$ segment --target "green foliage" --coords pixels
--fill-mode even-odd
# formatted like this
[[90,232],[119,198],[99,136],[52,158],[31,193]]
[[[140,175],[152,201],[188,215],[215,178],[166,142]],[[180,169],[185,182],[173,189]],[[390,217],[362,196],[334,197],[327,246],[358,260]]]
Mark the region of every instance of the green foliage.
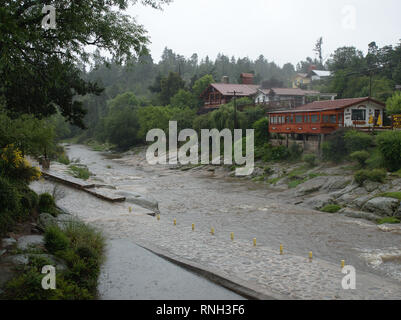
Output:
[[195,97],[199,99],[202,93],[208,88],[210,84],[214,82],[213,76],[209,74],[207,74],[200,78],[201,79],[196,80],[192,88],[193,93]]
[[[264,109],[259,106],[254,107],[252,106],[248,106],[242,109],[245,116],[247,119],[248,125],[247,123],[247,128],[253,128],[254,123],[260,120],[266,119],[265,115],[266,113]],[[253,103],[253,101],[250,102]]]
[[386,113],[389,115],[394,115],[401,114],[401,92],[396,92],[392,97],[388,98],[387,102],[386,103]]
[[383,193],[378,196],[382,197],[387,197],[397,199],[401,201],[401,192],[386,192],[388,193]]
[[39,203],[38,208],[40,212],[44,212],[54,215],[52,216],[56,216],[58,215],[58,211],[56,207],[55,201],[53,197],[53,196],[48,193],[44,193],[39,195]]
[[185,82],[184,82],[179,74],[174,72],[170,72],[166,78],[162,78],[161,81],[160,88],[161,86],[160,96],[160,100],[162,104],[166,106],[166,105],[170,104],[170,102],[171,98],[175,96],[179,91],[185,87]]
[[22,209],[20,201],[21,200],[21,196],[16,187],[11,181],[4,177],[0,176],[0,235],[4,235],[18,221],[18,216]]
[[334,204],[331,204],[324,206],[320,211],[328,213],[336,213],[340,210],[341,210],[342,207],[338,205]]
[[194,95],[190,92],[183,89],[180,89],[171,99],[169,104],[173,107],[178,107],[176,108],[184,109],[189,108],[194,109],[198,107],[198,101]]
[[46,249],[51,253],[54,254],[60,251],[66,250],[69,246],[70,244],[70,240],[64,232],[56,226],[49,226],[45,231],[44,237],[44,241]]
[[288,149],[284,146],[271,146],[271,145],[267,143],[263,145],[263,146],[255,148],[255,159],[258,160],[263,160],[264,162],[288,160],[289,159],[291,155]]
[[353,152],[350,156],[352,160],[357,161],[362,168],[366,166],[366,162],[370,156],[369,152],[365,151],[355,151],[357,152]]
[[260,146],[261,146],[269,141],[269,122],[267,118],[261,118],[261,119],[257,121],[253,124],[253,128],[255,131],[255,145]]
[[75,165],[71,165],[67,168],[69,168],[69,172],[72,173],[73,176],[80,179],[87,180],[92,175],[90,171],[89,171],[87,167],[84,167]]
[[380,219],[376,222],[380,225],[385,224],[397,224],[401,223],[401,222],[398,218],[392,217],[386,217],[384,218]]
[[348,153],[352,153],[356,151],[367,150],[373,143],[373,137],[370,135],[366,133],[355,130],[351,130],[346,132],[344,137],[345,141],[345,143]]
[[346,130],[342,129],[340,129],[335,132],[329,136],[327,141],[323,143],[322,149],[323,153],[323,159],[327,161],[331,161],[338,162],[342,160],[347,154],[347,150],[345,140],[345,136]]
[[377,169],[384,168],[385,166],[384,158],[382,154],[378,148],[375,148],[371,153],[370,157],[366,162],[366,164],[367,168],[372,169]]
[[62,155],[61,153],[57,159],[57,162],[67,165],[71,164],[70,163],[70,161],[67,155],[63,152]]
[[383,169],[375,169],[373,170],[360,170],[355,173],[354,177],[356,182],[361,186],[364,182],[368,180],[370,181],[384,183],[387,174],[385,170]]
[[387,131],[379,134],[376,139],[378,147],[384,159],[384,162],[387,169],[392,172],[399,170],[401,167],[401,131]]
[[316,160],[317,158],[315,154],[305,154],[303,157],[303,161],[307,163],[310,167],[312,167],[316,166]]
[[[0,85],[8,109],[20,114],[26,112],[45,117],[56,113],[58,105],[63,116],[71,122],[80,126],[84,126],[82,119],[85,114],[81,101],[75,97],[90,94],[99,94],[101,90],[96,84],[84,80],[82,76],[83,63],[89,62],[89,56],[93,58],[96,67],[107,60],[100,57],[100,50],[107,52],[115,63],[129,62],[135,60],[139,55],[148,53],[146,47],[148,40],[145,29],[124,12],[131,2],[127,0],[95,1],[79,1],[72,6],[70,1],[60,0],[55,3],[57,10],[57,28],[46,30],[40,27],[40,22],[44,18],[39,6],[33,6],[32,2],[24,2],[7,0],[2,3],[0,14],[2,23],[0,31],[1,64],[0,73]],[[161,4],[171,2],[167,0],[146,0],[141,2],[156,8]],[[93,53],[93,47],[99,49]]]
[[301,146],[300,145],[296,143],[291,143],[288,149],[289,153],[289,158],[294,161],[300,159],[301,156],[303,151]]

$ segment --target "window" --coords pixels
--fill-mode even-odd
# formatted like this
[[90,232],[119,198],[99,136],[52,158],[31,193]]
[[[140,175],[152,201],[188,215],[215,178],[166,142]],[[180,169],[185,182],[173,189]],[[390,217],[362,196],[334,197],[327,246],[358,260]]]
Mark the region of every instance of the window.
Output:
[[285,118],[283,115],[281,118],[281,123],[284,124],[285,124]]
[[307,115],[304,116],[304,121],[305,123],[309,123],[309,116]]
[[352,109],[352,120],[355,121],[366,121],[366,110],[358,110],[354,109],[353,111]]
[[303,116],[302,115],[299,115],[295,116],[295,119],[296,123],[302,123],[303,121]]
[[330,123],[335,124],[337,123],[336,119],[336,115],[330,115]]
[[319,116],[317,115],[312,115],[311,118],[311,122],[314,123],[318,123],[319,121]]
[[290,123],[290,116],[286,116],[286,123]]
[[342,124],[343,122],[343,114],[339,114],[338,117],[338,123]]
[[329,116],[327,115],[323,115],[323,123],[329,123]]

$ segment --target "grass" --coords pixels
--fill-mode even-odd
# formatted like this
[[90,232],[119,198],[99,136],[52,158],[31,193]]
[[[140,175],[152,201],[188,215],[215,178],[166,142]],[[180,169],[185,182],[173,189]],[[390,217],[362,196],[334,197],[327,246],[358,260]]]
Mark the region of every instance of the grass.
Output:
[[397,171],[392,173],[392,175],[396,176],[400,178],[401,178],[401,169]]
[[68,157],[65,153],[61,153],[63,154],[60,154],[56,161],[63,164],[68,165],[70,164],[70,161]]
[[47,252],[64,261],[67,266],[67,270],[63,271],[57,271],[56,290],[43,290],[41,284],[42,280],[44,276],[41,272],[44,265],[52,265],[51,261],[45,258],[40,257],[30,258],[29,264],[21,269],[16,277],[7,283],[4,287],[4,291],[0,299],[15,300],[88,300],[97,298],[97,282],[100,271],[100,266],[104,258],[105,241],[102,235],[97,231],[91,227],[81,222],[75,221],[69,223],[62,229],[56,226],[52,226],[46,229],[45,234],[45,247]]
[[93,140],[90,140],[86,142],[86,143],[92,150],[101,152],[104,151],[108,151],[114,147],[115,147],[114,145],[107,143],[103,143],[103,144]]
[[376,222],[380,225],[383,224],[397,224],[401,223],[401,221],[399,219],[392,217],[385,217],[387,218],[380,219]]
[[69,167],[69,171],[74,177],[85,180],[90,179],[88,178],[92,175],[91,173],[86,167],[82,167],[74,165],[70,165]]
[[309,179],[305,178],[307,179],[297,179],[289,182],[288,185],[289,188],[295,188],[299,185],[304,183]]
[[336,204],[330,204],[325,206],[324,206],[320,211],[328,213],[337,213],[340,209],[341,211],[342,207]]
[[401,201],[401,192],[386,192],[388,193],[383,193],[377,196],[380,197],[385,197],[397,199]]

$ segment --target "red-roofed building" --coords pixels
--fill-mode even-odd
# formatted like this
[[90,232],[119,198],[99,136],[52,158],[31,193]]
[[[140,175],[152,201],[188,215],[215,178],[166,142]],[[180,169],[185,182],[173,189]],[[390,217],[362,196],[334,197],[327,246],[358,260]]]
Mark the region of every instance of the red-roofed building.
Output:
[[[342,127],[366,128],[373,127],[383,127],[384,114],[385,104],[371,98],[362,98],[344,99],[328,101],[318,101],[297,107],[295,109],[279,111],[269,113],[269,132],[281,134],[293,134],[314,135],[329,134]],[[380,118],[382,123],[377,123]]]

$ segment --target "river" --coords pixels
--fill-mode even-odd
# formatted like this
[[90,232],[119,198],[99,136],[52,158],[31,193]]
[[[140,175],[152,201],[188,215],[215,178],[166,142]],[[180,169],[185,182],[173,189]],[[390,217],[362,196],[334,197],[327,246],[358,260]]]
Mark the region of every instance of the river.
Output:
[[[284,196],[250,180],[217,177],[213,172],[202,170],[182,171],[160,166],[151,166],[143,162],[135,161],[135,155],[125,156],[122,160],[120,155],[93,151],[83,145],[68,145],[67,150],[70,159],[79,159],[80,163],[86,164],[95,175],[94,179],[106,184],[114,185],[121,189],[152,195],[158,201],[162,219],[169,220],[177,219],[181,225],[190,227],[193,222],[197,229],[207,231],[212,225],[218,234],[226,237],[233,231],[236,238],[251,240],[257,237],[258,244],[277,249],[282,243],[287,251],[299,256],[306,256],[310,250],[315,257],[338,265],[342,259],[358,270],[401,281],[401,234],[380,231],[375,224],[368,221],[345,217],[339,214],[325,214],[289,204]],[[88,195],[69,188],[63,188],[63,200],[86,221],[93,222],[109,231],[113,237],[125,237],[131,233],[130,229],[138,226],[124,204],[112,205]],[[384,262],[379,258],[384,255],[391,257]],[[82,210],[82,202],[85,202],[85,210]]]

